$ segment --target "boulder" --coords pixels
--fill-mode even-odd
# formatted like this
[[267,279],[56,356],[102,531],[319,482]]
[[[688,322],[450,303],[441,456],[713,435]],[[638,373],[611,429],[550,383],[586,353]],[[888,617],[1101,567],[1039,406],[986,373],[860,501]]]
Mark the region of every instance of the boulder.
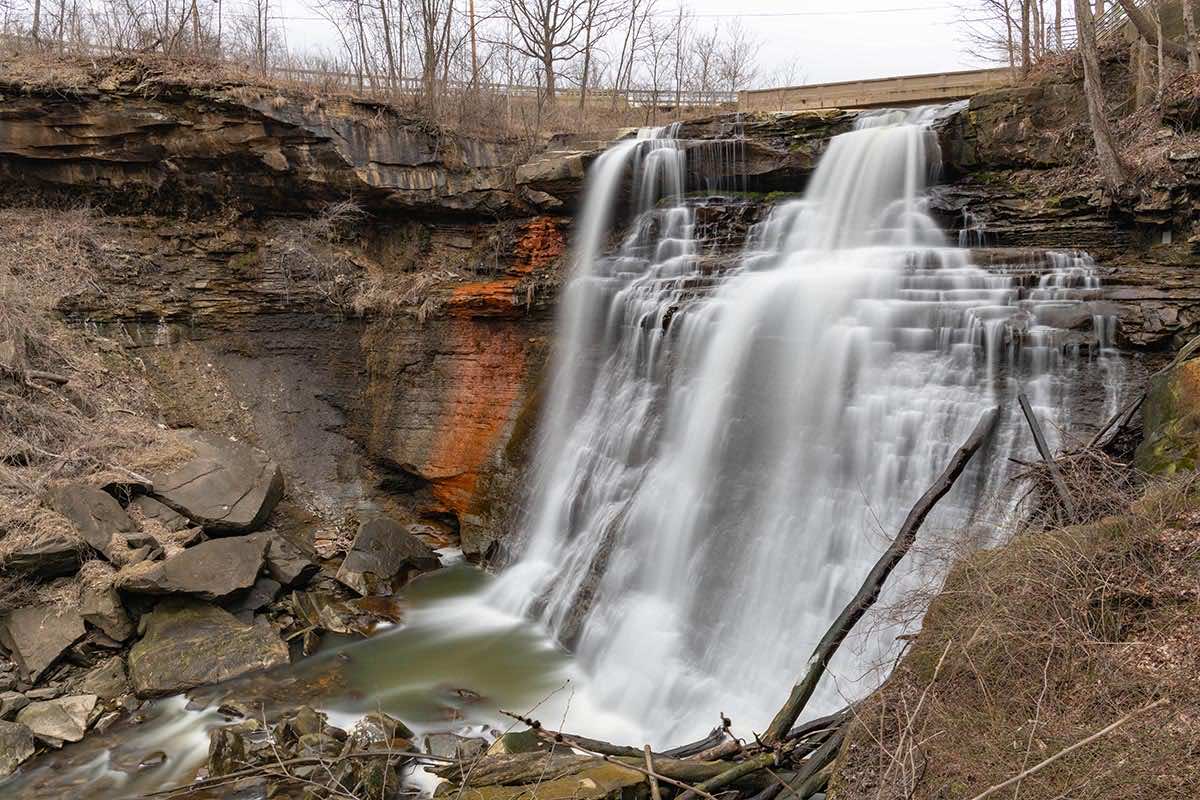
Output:
[[84,621],[99,629],[107,636],[117,642],[123,642],[131,637],[135,629],[124,607],[116,590],[110,585],[87,585],[81,590],[79,611]]
[[1142,471],[1153,474],[1170,475],[1180,471],[1194,471],[1200,463],[1200,357],[1186,361],[1167,372],[1152,377],[1143,407],[1144,430],[1143,439],[1135,454],[1135,463]]
[[365,752],[375,750],[409,750],[415,734],[402,722],[382,712],[371,712],[359,720],[349,732],[346,748],[346,752]]
[[530,753],[546,749],[545,742],[531,729],[520,731],[510,731],[499,736],[489,747],[487,751],[488,756],[511,754]]
[[144,698],[183,691],[197,686],[221,682],[252,671],[288,664],[288,649],[272,626],[261,617],[250,624],[243,623],[227,611],[206,602],[170,599],[161,604],[152,612],[142,618],[145,629],[143,637],[129,652],[128,669],[136,693]]
[[269,577],[260,577],[244,595],[238,597],[228,609],[243,621],[249,622],[257,611],[275,600],[282,588],[279,582]]
[[150,496],[144,495],[138,495],[130,503],[130,508],[137,508],[145,519],[156,521],[169,531],[174,532],[180,531],[191,527],[191,522],[183,515]]
[[88,694],[66,697],[53,700],[32,703],[17,714],[17,722],[28,727],[37,738],[53,746],[60,746],[64,742],[75,742],[82,739],[87,730],[91,715],[97,703],[97,696]]
[[402,586],[410,573],[438,568],[440,563],[435,552],[414,536],[399,522],[384,516],[375,516],[361,523],[353,544],[337,573],[337,580],[362,595],[379,594],[391,594]]
[[102,701],[113,700],[125,694],[128,686],[128,679],[124,663],[120,657],[114,656],[96,665],[82,678],[77,688],[80,693],[96,695]]
[[437,757],[453,759],[460,762],[473,762],[488,750],[488,742],[482,739],[465,737],[449,733],[429,734],[424,737],[424,751]]
[[186,443],[195,454],[190,460],[174,471],[154,478],[154,498],[213,534],[231,534],[251,532],[263,526],[284,491],[283,475],[277,464],[266,454],[246,444],[212,434],[193,431],[186,436]]
[[146,594],[186,594],[208,599],[219,599],[254,585],[263,563],[268,541],[263,537],[246,536],[211,540],[182,551],[164,561],[148,565],[137,565],[122,570],[115,579],[115,585],[122,592]]
[[137,532],[137,526],[112,496],[98,489],[81,484],[67,484],[48,491],[47,500],[50,507],[70,520],[87,543],[111,562],[119,564],[128,564],[131,547],[127,534]]
[[84,621],[76,610],[45,604],[14,610],[0,619],[0,642],[9,652],[28,680],[34,682],[69,647],[85,633]]
[[5,691],[0,694],[0,719],[6,720],[11,719],[22,709],[28,705],[31,701],[24,694],[14,691]]
[[266,566],[271,577],[285,587],[290,587],[304,584],[319,571],[319,566],[315,563],[297,546],[275,531],[268,531],[258,535],[266,537],[269,541],[266,557]]
[[29,544],[16,548],[4,559],[3,570],[39,581],[76,574],[82,562],[83,543],[60,533],[52,533],[42,536]]
[[0,779],[12,774],[18,766],[32,756],[35,750],[33,736],[29,728],[22,724],[10,722],[0,722]]

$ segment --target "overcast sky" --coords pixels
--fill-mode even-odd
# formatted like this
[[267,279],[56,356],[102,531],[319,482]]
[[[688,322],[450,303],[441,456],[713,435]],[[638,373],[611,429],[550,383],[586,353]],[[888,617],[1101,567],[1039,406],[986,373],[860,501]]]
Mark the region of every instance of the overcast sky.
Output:
[[[985,65],[967,55],[959,34],[962,4],[967,0],[772,0],[684,0],[695,11],[698,26],[718,25],[735,15],[760,44],[758,86],[771,85],[771,79],[796,75],[802,82],[813,83],[963,69]],[[317,20],[304,0],[282,0],[280,8],[290,47],[299,50],[314,44],[334,48],[337,42],[326,23]],[[673,1],[661,2],[664,10],[674,7]],[[488,0],[477,0],[479,8],[486,7]]]

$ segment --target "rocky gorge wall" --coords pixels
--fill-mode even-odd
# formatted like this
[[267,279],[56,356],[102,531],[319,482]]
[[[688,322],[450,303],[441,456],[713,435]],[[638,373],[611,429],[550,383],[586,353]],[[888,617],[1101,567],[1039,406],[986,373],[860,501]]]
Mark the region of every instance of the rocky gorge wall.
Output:
[[[79,325],[94,326],[136,348],[169,395],[182,385],[190,391],[167,424],[217,426],[246,435],[278,457],[304,507],[326,519],[378,504],[461,534],[466,552],[481,557],[507,532],[538,407],[558,286],[587,165],[618,131],[527,142],[461,135],[406,116],[392,107],[348,98],[316,97],[242,82],[180,77],[143,60],[109,62],[52,82],[0,77],[0,179],[8,204],[88,202],[101,211],[111,256],[95,287],[63,302],[61,311]],[[1061,181],[1086,156],[1087,136],[1078,88],[1066,81],[994,90],[976,98],[937,126],[946,164],[932,202],[952,236],[969,213],[986,231],[987,249],[1008,265],[1027,256],[1029,281],[1043,268],[1032,254],[1047,248],[1086,249],[1097,258],[1105,299],[1119,309],[1121,345],[1141,353],[1169,349],[1200,324],[1200,285],[1195,273],[1194,205],[1200,194],[1200,151],[1185,143],[1193,119],[1178,107],[1179,142],[1163,141],[1165,168],[1130,197],[1114,203],[1085,181]],[[695,191],[741,199],[706,210],[701,223],[732,250],[776,195],[800,192],[830,136],[849,129],[853,113],[810,113],[722,116],[683,124]],[[318,242],[337,274],[314,272],[295,227],[348,198],[359,210],[348,232]]]

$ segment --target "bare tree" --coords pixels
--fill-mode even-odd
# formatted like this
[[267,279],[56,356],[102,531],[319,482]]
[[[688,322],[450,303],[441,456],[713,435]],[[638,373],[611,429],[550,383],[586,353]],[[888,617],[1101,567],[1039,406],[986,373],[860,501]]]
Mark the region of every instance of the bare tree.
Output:
[[1106,114],[1104,95],[1096,42],[1094,22],[1087,0],[1074,0],[1077,31],[1077,40],[1084,71],[1084,89],[1099,167],[1107,188],[1114,193],[1120,191],[1127,182],[1127,174],[1114,145]]
[[537,60],[542,66],[544,94],[552,103],[556,95],[556,83],[557,65],[575,57],[579,51],[578,43],[585,33],[588,0],[500,0],[496,13],[511,24],[520,36],[517,43],[518,50],[528,57]]
[[1200,72],[1200,48],[1198,48],[1195,15],[1193,0],[1182,0],[1181,6],[1184,21],[1186,45],[1188,56],[1188,68],[1190,72]]
[[745,30],[739,19],[735,18],[724,29],[717,53],[717,64],[721,82],[726,91],[734,92],[749,85],[756,78],[758,69],[756,56],[760,43]]
[[585,108],[587,93],[595,74],[594,63],[598,43],[611,33],[621,22],[620,13],[624,10],[616,0],[585,0],[582,10],[583,16],[583,42],[581,48],[582,61],[579,82],[580,86],[579,109],[582,114]]

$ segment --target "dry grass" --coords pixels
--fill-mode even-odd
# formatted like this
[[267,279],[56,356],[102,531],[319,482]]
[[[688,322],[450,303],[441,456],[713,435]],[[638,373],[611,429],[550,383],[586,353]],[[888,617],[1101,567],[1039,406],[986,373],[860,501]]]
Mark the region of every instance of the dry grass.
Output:
[[46,489],[58,482],[76,480],[98,485],[136,481],[141,474],[175,463],[186,454],[171,432],[153,422],[156,412],[141,365],[108,339],[66,325],[54,310],[62,298],[94,288],[94,268],[107,257],[101,224],[89,210],[0,210],[0,556],[41,537],[56,533],[74,538],[74,530],[66,520],[40,505]]
[[1004,547],[975,553],[958,563],[925,618],[922,632],[885,686],[862,707],[835,781],[835,798],[970,798],[1115,721],[1133,709],[1162,696],[1171,702],[1025,779],[1014,796],[1029,799],[1154,797],[1169,800],[1192,798],[1200,778],[1200,633],[1194,624],[1200,609],[1200,485],[1195,475],[1183,480],[1153,484],[1119,514],[1085,524],[1024,533]]

